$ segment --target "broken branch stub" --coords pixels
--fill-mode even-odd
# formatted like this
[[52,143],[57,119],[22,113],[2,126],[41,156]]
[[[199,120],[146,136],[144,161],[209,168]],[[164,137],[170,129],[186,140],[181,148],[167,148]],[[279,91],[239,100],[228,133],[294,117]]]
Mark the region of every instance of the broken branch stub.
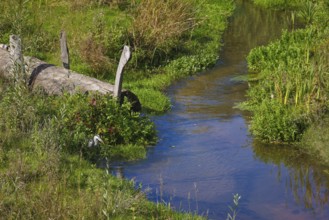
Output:
[[117,70],[116,75],[114,88],[114,92],[113,94],[114,98],[116,98],[121,97],[121,93],[123,76],[123,70],[125,65],[126,65],[130,58],[131,54],[129,46],[124,46],[121,56],[119,64]]
[[69,50],[67,45],[67,41],[66,32],[64,31],[62,31],[60,35],[60,39],[61,53],[61,57],[62,63],[64,68],[69,70],[70,69],[69,54]]
[[16,83],[21,82],[26,83],[26,78],[24,61],[22,52],[21,39],[16,35],[10,35],[10,45],[9,49],[11,61],[12,62],[11,64],[10,73],[14,79],[14,80]]

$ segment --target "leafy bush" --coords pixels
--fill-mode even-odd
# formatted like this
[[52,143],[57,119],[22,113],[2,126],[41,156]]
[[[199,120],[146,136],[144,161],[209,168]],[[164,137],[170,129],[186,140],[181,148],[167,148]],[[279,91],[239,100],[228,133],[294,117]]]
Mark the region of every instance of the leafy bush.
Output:
[[62,139],[68,146],[70,151],[77,152],[79,151],[81,147],[86,147],[89,140],[96,134],[100,135],[105,144],[101,145],[100,152],[104,154],[108,153],[111,147],[122,145],[127,145],[131,144],[137,146],[147,146],[155,143],[156,139],[156,133],[154,125],[146,116],[143,116],[139,113],[131,112],[129,103],[124,103],[121,107],[115,100],[108,96],[104,96],[96,94],[89,96],[79,94],[81,95],[70,96],[68,95],[64,97],[64,105],[60,108],[58,117],[62,124],[62,136],[66,138]]
[[[140,115],[140,113],[131,112],[130,108],[130,104],[125,102],[122,106],[110,97],[96,94],[91,96],[79,94],[73,95],[66,95],[62,97],[50,97],[40,94],[31,94],[26,89],[16,86],[5,89],[0,98],[0,132],[1,142],[6,146],[12,145],[12,141],[18,141],[27,137],[34,136],[34,132],[43,131],[44,126],[53,131],[55,145],[61,146],[66,152],[77,153],[83,149],[87,152],[86,148],[89,140],[96,134],[100,135],[105,143],[98,149],[97,154],[101,153],[105,154],[110,151],[110,147],[124,148],[127,144],[131,150],[133,146],[143,151],[140,153],[136,152],[132,154],[128,154],[126,149],[127,158],[137,157],[145,155],[145,147],[155,143],[156,139],[156,133],[154,125],[148,117]],[[51,139],[47,137],[47,140],[41,139],[37,142],[41,145]],[[123,153],[117,150],[121,158],[123,158]],[[115,153],[112,157],[114,159]]]
[[293,113],[291,107],[284,105],[274,100],[266,99],[258,106],[253,109],[253,114],[254,114],[250,129],[253,134],[258,138],[264,141],[277,142],[291,142],[300,140],[302,132],[304,131],[307,126],[306,121],[297,119],[302,114],[298,113]]

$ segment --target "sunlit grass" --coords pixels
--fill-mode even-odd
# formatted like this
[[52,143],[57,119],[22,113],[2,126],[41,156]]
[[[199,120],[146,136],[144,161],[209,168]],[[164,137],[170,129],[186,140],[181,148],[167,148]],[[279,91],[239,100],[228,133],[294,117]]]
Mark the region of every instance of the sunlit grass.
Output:
[[[0,213],[4,219],[179,219],[203,219],[192,214],[174,212],[169,205],[149,202],[141,191],[137,189],[132,181],[116,179],[104,171],[97,169],[93,163],[102,155],[110,161],[117,160],[133,160],[145,158],[147,145],[154,143],[156,139],[153,125],[145,116],[130,112],[128,106],[119,107],[105,98],[97,100],[104,108],[92,106],[88,96],[74,96],[50,97],[43,94],[31,94],[26,88],[15,87],[5,80],[0,79]],[[0,43],[8,43],[9,34],[15,33],[22,37],[25,55],[35,56],[49,63],[60,65],[59,34],[63,29],[67,33],[71,59],[72,70],[112,82],[123,44],[131,44],[127,34],[132,23],[135,4],[121,5],[117,3],[107,4],[103,1],[82,0],[59,1],[53,0],[27,1],[16,0],[12,1],[5,0],[0,3]],[[171,108],[170,100],[163,91],[176,80],[206,69],[216,61],[221,35],[227,24],[227,18],[233,10],[233,1],[196,1],[198,26],[180,38],[178,44],[169,50],[171,54],[159,65],[148,65],[133,60],[127,65],[124,86],[138,95],[146,112],[155,113],[164,112]],[[85,146],[90,136],[103,131],[104,140],[111,144],[101,146],[93,152]],[[103,122],[96,121],[94,124],[89,121],[98,119]],[[86,46],[90,39],[92,44]]]
[[265,46],[258,47],[252,50],[248,56],[248,60],[249,70],[254,74],[250,76],[250,87],[248,90],[248,101],[241,106],[253,112],[250,129],[255,136],[263,140],[273,142],[293,142],[300,141],[303,134],[312,123],[317,123],[326,113],[328,109],[328,73],[329,69],[328,62],[328,31],[324,28],[329,19],[327,14],[323,13],[327,6],[321,1],[317,3],[308,1],[299,4],[300,8],[298,12],[306,10],[305,7],[313,7],[312,18],[304,18],[307,25],[305,29],[294,30],[290,32],[284,31],[280,39]]

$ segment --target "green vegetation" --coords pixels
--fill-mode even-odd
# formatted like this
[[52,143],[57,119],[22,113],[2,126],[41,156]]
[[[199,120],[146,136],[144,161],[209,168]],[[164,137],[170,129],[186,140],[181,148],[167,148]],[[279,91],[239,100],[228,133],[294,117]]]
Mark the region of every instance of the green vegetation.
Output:
[[34,56],[53,64],[60,65],[59,54],[59,34],[62,29],[67,32],[71,58],[71,68],[75,71],[105,80],[113,82],[116,69],[121,50],[124,44],[130,45],[133,49],[133,56],[126,68],[124,87],[130,89],[139,96],[144,109],[153,112],[164,112],[170,108],[170,103],[168,99],[161,91],[175,80],[205,69],[214,63],[217,57],[220,46],[220,37],[226,26],[228,16],[232,13],[233,5],[231,0],[220,1],[208,0],[182,0],[156,1],[152,0],[136,1],[123,0],[119,1],[95,1],[91,0],[77,1],[73,0],[67,1],[44,0],[38,1],[4,1],[0,7],[3,12],[0,16],[0,42],[7,43],[11,33],[16,33],[22,36],[26,54]]
[[[12,219],[77,218],[111,218],[121,219],[125,217],[133,218],[138,217],[142,219],[149,215],[178,216],[163,205],[157,205],[149,203],[141,192],[135,191],[133,183],[123,180],[119,180],[92,166],[89,161],[94,161],[102,155],[111,155],[108,160],[119,159],[135,159],[145,156],[145,146],[154,142],[156,137],[153,124],[146,118],[130,112],[128,104],[124,104],[121,108],[111,98],[95,96],[91,97],[81,95],[57,97],[49,97],[42,94],[32,94],[21,85],[13,85],[9,82],[3,82],[1,86],[2,90],[0,102],[0,211],[4,219]],[[92,137],[96,132],[101,133],[105,144],[93,149],[87,147],[88,138]],[[103,123],[105,119],[107,123]]]
[[[313,124],[318,122],[327,114],[328,108],[328,103],[329,86],[328,82],[329,64],[329,31],[328,27],[329,21],[329,3],[327,0],[317,1],[288,1],[295,4],[289,5],[294,9],[291,16],[302,21],[307,25],[304,29],[285,31],[280,39],[265,46],[259,47],[252,50],[248,57],[249,71],[255,74],[250,74],[249,81],[250,87],[248,91],[248,100],[240,106],[245,109],[250,110],[253,114],[251,122],[251,132],[257,137],[263,140],[271,142],[290,142],[301,141],[304,133]],[[271,1],[270,5],[268,1],[255,1],[256,3],[272,7],[274,2],[277,8],[286,7],[287,1]]]
[[239,201],[241,198],[241,196],[238,193],[236,194],[233,195],[233,200],[234,206],[232,207],[233,206],[229,206],[230,212],[232,213],[228,213],[226,220],[235,220],[238,213],[238,209]]
[[293,8],[301,4],[305,0],[253,0],[254,3],[263,7],[269,8],[282,9],[288,9]]
[[[0,78],[0,212],[5,219],[43,219],[47,218],[72,219],[201,219],[191,214],[180,214],[170,210],[170,205],[156,204],[149,202],[132,181],[117,179],[92,165],[101,157],[107,157],[109,162],[116,160],[135,160],[145,157],[147,146],[154,144],[157,138],[153,123],[143,114],[131,112],[129,102],[120,106],[110,97],[97,94],[81,95],[65,95],[61,97],[47,96],[41,92],[31,94],[25,86]],[[24,54],[37,57],[49,63],[60,65],[59,56],[59,34],[61,30],[67,31],[71,58],[71,69],[110,82],[114,82],[114,75],[123,44],[128,44],[134,49],[133,56],[126,69],[124,87],[133,91],[140,99],[145,111],[155,113],[164,111],[170,108],[170,101],[161,91],[175,80],[205,69],[214,63],[218,53],[221,34],[226,26],[226,20],[233,10],[232,0],[219,1],[211,0],[170,0],[166,1],[144,0],[140,1],[128,0],[108,1],[104,0],[41,0],[37,1],[3,0],[0,5],[0,43],[8,43],[9,35],[14,33],[20,35],[23,41]],[[95,148],[87,148],[88,140],[96,134],[100,134],[104,142]]]

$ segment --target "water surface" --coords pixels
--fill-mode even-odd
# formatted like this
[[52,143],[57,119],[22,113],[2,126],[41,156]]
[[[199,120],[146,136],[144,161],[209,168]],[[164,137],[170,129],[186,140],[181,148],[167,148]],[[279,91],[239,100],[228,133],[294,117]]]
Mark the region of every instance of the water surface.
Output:
[[235,104],[244,100],[248,84],[232,80],[237,76],[247,73],[246,56],[250,50],[258,45],[265,44],[280,36],[282,28],[287,28],[287,22],[289,15],[257,8],[246,1],[240,0],[237,8],[224,37],[224,48],[219,52],[220,58],[216,67],[212,70],[179,82],[168,89],[173,105],[172,111],[162,116],[158,116],[154,118],[160,137],[158,145],[150,149],[147,159],[124,165],[121,171],[125,177],[129,179],[133,178],[142,183],[151,200],[170,202],[175,209],[195,212],[206,215],[211,219],[225,219],[228,211],[228,205],[232,205],[232,194],[239,193],[242,197],[239,206],[238,219],[329,219],[328,198],[329,181],[324,168],[319,166],[306,156],[289,146],[275,146],[258,144],[248,133],[248,114],[233,108]]

